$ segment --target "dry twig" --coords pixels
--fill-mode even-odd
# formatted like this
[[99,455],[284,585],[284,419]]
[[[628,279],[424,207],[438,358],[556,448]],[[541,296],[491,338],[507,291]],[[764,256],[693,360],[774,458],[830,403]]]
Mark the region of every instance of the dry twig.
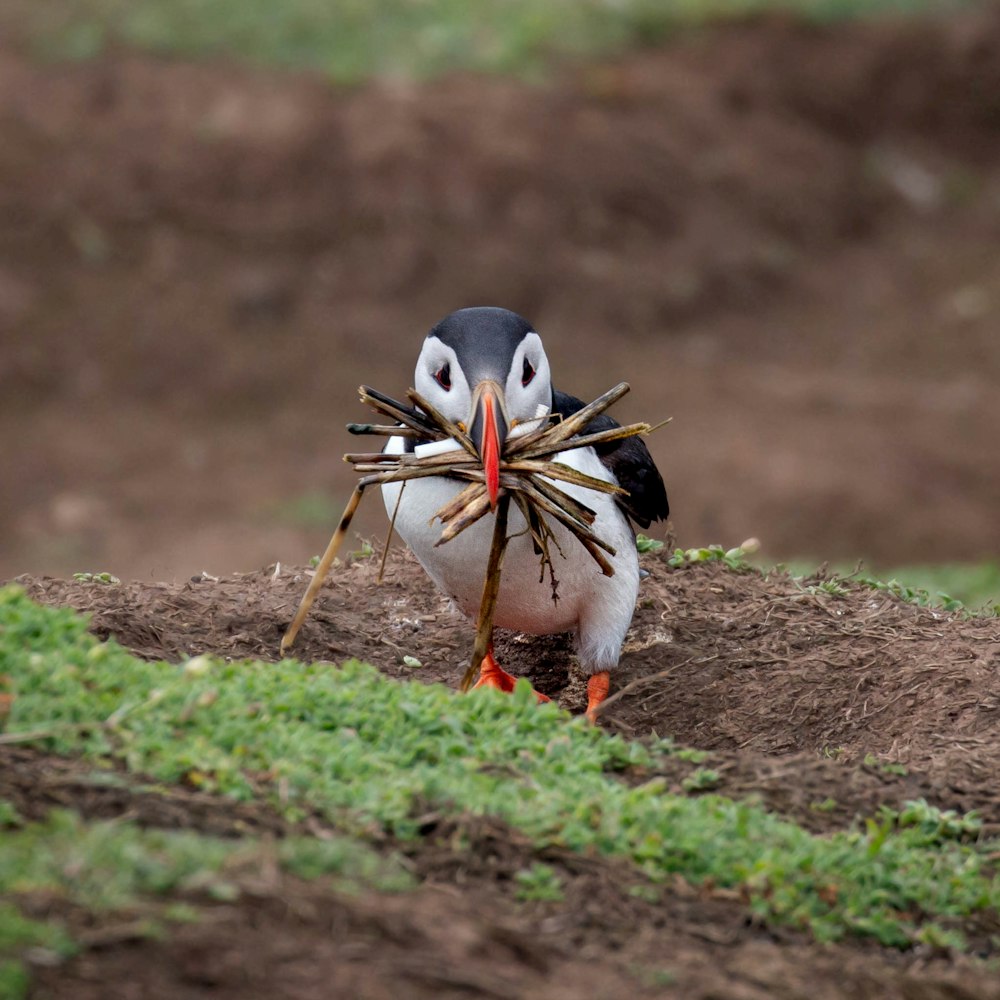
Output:
[[[512,499],[525,519],[540,561],[541,580],[548,571],[555,601],[558,585],[550,545],[562,553],[549,519],[559,523],[582,544],[605,576],[615,572],[607,557],[616,551],[591,530],[596,513],[555,484],[568,483],[606,494],[624,495],[622,487],[586,475],[553,459],[560,452],[649,433],[655,428],[643,422],[589,434],[582,433],[589,423],[629,391],[628,383],[621,383],[560,423],[553,414],[540,418],[537,425],[524,433],[508,435],[500,465],[501,490],[471,664],[462,680],[462,691],[468,688],[489,647],[507,534],[508,511]],[[398,435],[424,442],[455,441],[455,449],[433,454],[369,452],[348,454],[343,457],[362,475],[280,646],[283,655],[291,646],[339,550],[366,487],[432,476],[444,476],[469,483],[434,515],[443,525],[438,545],[449,542],[484,517],[490,509],[482,463],[468,434],[414,390],[407,391],[408,406],[365,385],[359,388],[360,399],[379,414],[399,424],[349,424],[350,433],[388,437]]]

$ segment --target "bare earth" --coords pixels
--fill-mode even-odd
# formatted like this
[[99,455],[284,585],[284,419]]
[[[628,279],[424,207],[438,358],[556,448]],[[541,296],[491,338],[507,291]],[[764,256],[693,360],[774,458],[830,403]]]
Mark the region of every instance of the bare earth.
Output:
[[[323,546],[350,485],[343,422],[358,418],[357,383],[403,392],[424,330],[456,306],[492,302],[526,313],[544,334],[559,386],[588,398],[626,378],[635,390],[615,411],[620,419],[675,419],[650,442],[666,479],[682,545],[762,537],[766,555],[916,561],[975,558],[1000,550],[1000,464],[996,460],[1000,365],[1000,14],[992,10],[937,22],[856,24],[818,29],[775,18],[732,25],[601,66],[568,67],[547,87],[476,77],[336,92],[317,78],[114,54],[94,63],[42,66],[0,46],[0,427],[0,579],[17,577],[36,599],[92,612],[92,629],[149,658],[201,653],[272,658],[308,577],[298,566]],[[564,904],[515,903],[512,874],[539,857],[519,836],[483,820],[461,824],[474,850],[455,852],[456,825],[437,820],[420,846],[384,844],[407,853],[422,886],[412,894],[347,896],[276,874],[258,873],[234,904],[197,900],[209,917],[162,940],[136,938],[133,925],[62,913],[93,946],[69,965],[35,969],[37,998],[617,997],[983,1000],[1000,998],[996,969],[927,950],[898,955],[857,940],[830,947],[754,924],[741,898],[679,883],[656,905],[629,894],[630,872],[600,859],[545,853],[568,887]],[[1000,833],[1000,622],[925,611],[862,588],[841,597],[712,565],[672,570],[662,557],[646,557],[647,578],[603,725],[633,737],[654,733],[709,750],[724,795],[752,795],[821,833],[919,796],[945,808],[981,810],[988,834]],[[375,559],[350,560],[325,587],[295,651],[304,659],[364,658],[393,676],[456,684],[470,652],[471,628],[442,601],[407,554],[395,552],[378,587]],[[0,746],[0,793],[30,817],[56,806],[227,835],[287,832],[275,815],[189,791],[95,786],[85,765]],[[577,712],[585,697],[565,640],[505,636],[498,647],[506,666]],[[980,958],[995,959],[999,927],[964,927]],[[143,580],[114,586],[60,579],[83,569]],[[373,501],[360,530],[380,530],[384,519]],[[675,790],[694,765],[677,762],[666,776]]]
[[[63,968],[40,970],[39,997],[321,997],[335,995],[366,997],[618,997],[626,995],[698,998],[885,997],[1000,998],[995,969],[925,951],[898,955],[861,941],[821,947],[799,934],[754,926],[738,894],[678,884],[656,905],[627,894],[635,879],[622,865],[558,852],[537,853],[518,835],[479,819],[462,828],[473,847],[456,852],[455,824],[432,819],[425,842],[403,846],[423,884],[415,894],[353,898],[277,875],[251,883],[238,904],[211,904],[210,919],[161,941],[134,940],[133,924],[88,930],[101,945]],[[786,576],[766,578],[710,565],[673,569],[658,556],[643,558],[649,571],[603,725],[631,736],[666,735],[713,752],[702,765],[719,771],[721,794],[761,797],[769,807],[821,833],[842,827],[919,796],[944,808],[981,811],[987,836],[1000,833],[1000,619],[964,619],[915,607],[860,587],[841,597],[811,592]],[[104,584],[19,577],[36,600],[88,610],[97,635],[114,637],[141,656],[174,659],[204,652],[271,659],[307,581],[308,572],[273,568],[220,581],[199,576],[179,585]],[[340,566],[322,592],[294,651],[310,661],[363,657],[391,676],[456,685],[471,650],[471,628],[428,583],[412,556],[391,554],[384,583],[377,586],[377,558]],[[0,792],[30,816],[58,803],[98,816],[130,815],[147,824],[200,829],[223,835],[284,832],[284,825],[266,811],[179,789],[163,793],[94,786],[85,766],[0,747]],[[503,634],[497,644],[501,661],[574,712],[584,707],[583,682],[572,666],[568,637],[532,638]],[[568,886],[563,904],[516,904],[513,874],[538,858],[558,867]],[[1000,926],[984,922],[966,929],[980,958],[995,957]],[[695,765],[677,760],[665,776],[677,792]],[[415,656],[424,666],[407,667],[402,656]]]

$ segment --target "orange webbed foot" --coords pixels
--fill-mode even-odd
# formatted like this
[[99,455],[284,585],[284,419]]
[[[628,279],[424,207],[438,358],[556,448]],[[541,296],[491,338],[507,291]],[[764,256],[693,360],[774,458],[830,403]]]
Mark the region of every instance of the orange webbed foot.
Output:
[[[513,692],[517,679],[502,669],[494,657],[491,648],[482,662],[479,679],[473,687],[477,688],[484,687],[492,687],[506,693]],[[549,697],[536,691],[535,694],[539,703],[551,701]]]
[[608,671],[602,671],[591,676],[588,681],[587,688],[588,704],[585,714],[587,719],[592,723],[596,723],[599,706],[604,702],[608,695],[610,684]]

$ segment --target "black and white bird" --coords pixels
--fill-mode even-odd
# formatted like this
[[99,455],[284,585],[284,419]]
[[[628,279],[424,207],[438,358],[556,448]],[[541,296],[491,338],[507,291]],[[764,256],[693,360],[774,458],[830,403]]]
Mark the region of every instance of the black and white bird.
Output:
[[[604,575],[581,544],[561,525],[553,525],[561,553],[553,548],[559,600],[554,602],[550,583],[539,580],[539,559],[521,512],[512,506],[494,624],[516,631],[539,635],[575,631],[579,665],[589,677],[587,714],[590,718],[609,691],[609,672],[617,666],[638,593],[640,575],[632,521],[643,527],[668,516],[668,501],[662,479],[643,440],[633,436],[593,448],[585,447],[560,453],[553,458],[590,476],[622,486],[629,495],[612,495],[561,482],[556,485],[597,513],[592,529],[615,549],[613,577]],[[480,307],[457,310],[440,321],[427,335],[416,364],[414,388],[442,413],[468,431],[483,463],[490,498],[494,505],[499,491],[499,463],[506,438],[531,430],[550,411],[567,417],[583,407],[583,401],[553,388],[549,364],[540,336],[525,318],[502,308]],[[433,517],[465,484],[443,477],[428,477],[403,483],[382,485],[383,500],[390,517],[396,512],[395,527],[435,584],[473,621],[477,617],[493,532],[492,517],[486,517],[446,544],[435,546],[441,532]],[[491,651],[482,664],[478,685],[511,691],[515,680],[498,666]],[[422,445],[401,436],[389,438],[385,451],[397,454]],[[618,425],[602,414],[585,429],[590,433]]]

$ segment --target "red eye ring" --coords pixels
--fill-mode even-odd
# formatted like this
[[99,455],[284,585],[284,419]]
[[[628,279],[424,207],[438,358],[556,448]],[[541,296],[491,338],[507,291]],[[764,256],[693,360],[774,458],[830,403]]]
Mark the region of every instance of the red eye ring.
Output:
[[522,376],[522,386],[527,386],[533,379],[536,373],[536,369],[533,367],[525,356],[523,363]]
[[452,383],[450,377],[450,363],[445,363],[435,374],[434,376],[436,380],[446,391],[450,391]]

